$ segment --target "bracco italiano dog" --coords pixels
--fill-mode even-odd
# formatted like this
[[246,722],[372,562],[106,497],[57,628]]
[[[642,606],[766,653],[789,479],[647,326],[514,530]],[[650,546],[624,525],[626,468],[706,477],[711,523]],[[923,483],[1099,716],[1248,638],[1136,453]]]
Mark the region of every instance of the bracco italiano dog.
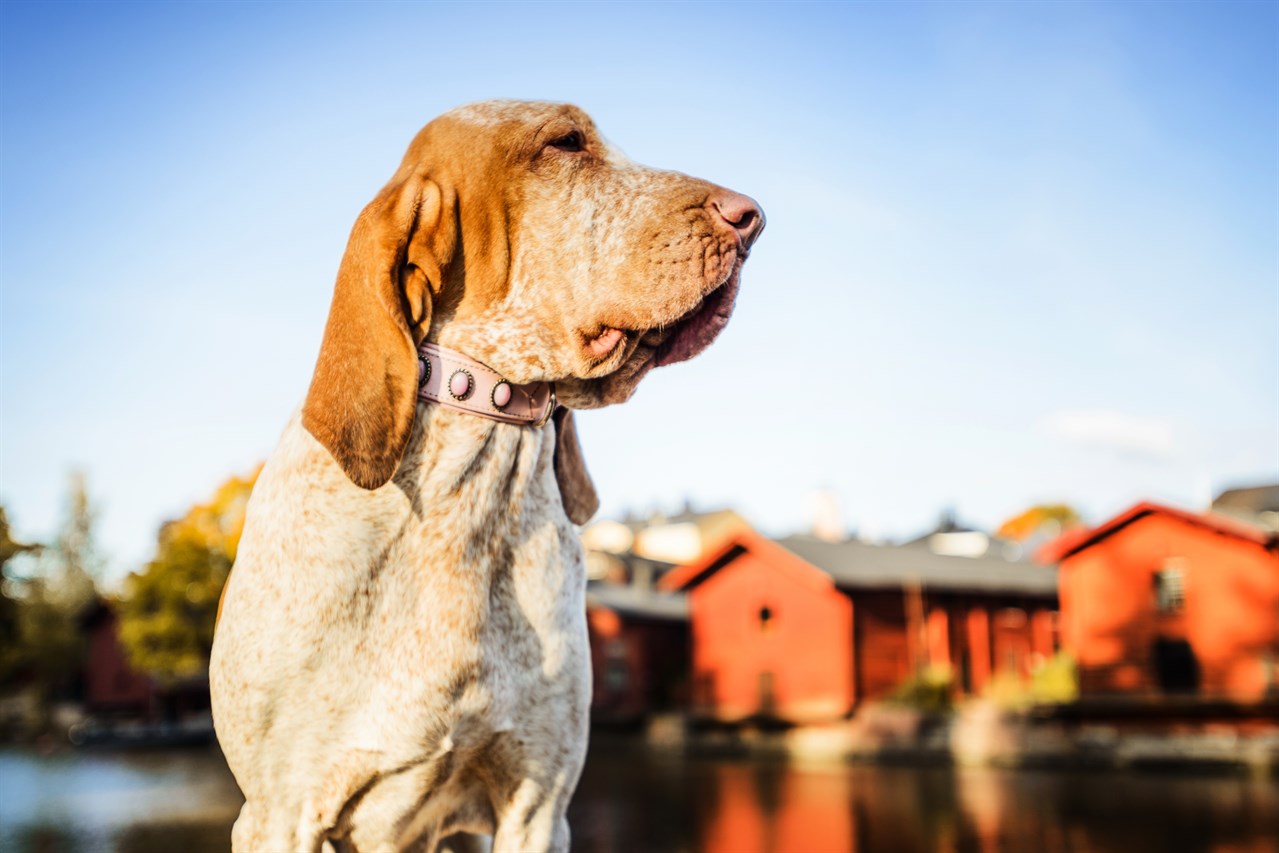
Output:
[[688,360],[709,345],[730,317],[743,261],[765,222],[753,200],[704,181],[633,164],[601,138],[590,119],[576,107],[546,103],[488,102],[453,110],[428,124],[414,139],[394,176],[358,217],[345,250],[311,387],[257,481],[216,636],[210,674],[216,728],[224,753],[247,800],[232,833],[237,852],[432,850],[450,832],[492,834],[496,851],[565,850],[570,838],[565,813],[585,756],[590,686],[582,550],[575,530],[598,506],[575,434],[572,411],[625,401],[651,367]]

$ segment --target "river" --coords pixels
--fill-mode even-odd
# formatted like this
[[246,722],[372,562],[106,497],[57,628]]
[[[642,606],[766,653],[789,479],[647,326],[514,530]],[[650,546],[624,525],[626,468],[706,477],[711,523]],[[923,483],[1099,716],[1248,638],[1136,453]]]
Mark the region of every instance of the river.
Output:
[[[703,851],[710,853],[850,853],[927,851],[1121,853],[1177,851],[1212,853],[1277,853],[1279,849],[1279,781],[1242,776],[1120,772],[1078,772],[788,763],[756,759],[695,758],[652,752],[630,743],[600,740],[593,748],[570,812],[575,852],[604,853]],[[21,853],[198,853],[227,850],[231,825],[242,800],[216,748],[165,752],[70,752],[49,756],[0,750],[0,850]]]

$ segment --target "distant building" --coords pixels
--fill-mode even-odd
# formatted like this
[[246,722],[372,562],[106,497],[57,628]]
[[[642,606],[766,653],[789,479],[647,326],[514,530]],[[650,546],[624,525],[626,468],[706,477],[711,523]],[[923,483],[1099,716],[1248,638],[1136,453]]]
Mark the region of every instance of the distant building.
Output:
[[87,637],[86,658],[83,671],[83,698],[86,712],[99,717],[142,718],[152,714],[155,707],[155,691],[152,679],[132,668],[118,636],[118,621],[112,605],[100,599],[81,616],[81,627]]
[[941,514],[933,529],[921,535],[901,543],[905,547],[923,546],[942,556],[975,557],[989,557],[1007,560],[1017,560],[1023,555],[1023,547],[1021,543],[993,536],[982,530],[960,523],[953,508],[947,508]]
[[927,665],[948,666],[956,676],[956,690],[967,694],[981,689],[999,668],[1026,675],[1035,660],[1048,658],[1056,647],[1056,574],[1052,569],[990,557],[957,557],[938,554],[923,545],[890,547],[852,541],[832,543],[808,536],[771,540],[745,527],[734,532],[699,560],[677,567],[662,578],[659,588],[687,593],[692,657],[691,709],[696,716],[729,722],[760,716],[796,723],[844,718],[862,701],[884,697]]
[[81,616],[80,625],[87,639],[82,675],[84,710],[97,721],[175,720],[209,713],[210,705],[207,670],[163,685],[133,667],[119,637],[119,622],[113,603],[101,598]]
[[1212,503],[1211,512],[1228,516],[1272,532],[1279,532],[1279,483],[1252,487],[1234,488],[1222,492]]
[[[1040,560],[1059,563],[1063,646],[1073,653],[1080,669],[1081,696],[1185,694],[1253,701],[1275,694],[1279,680],[1279,535],[1219,514],[1199,514],[1143,502],[1094,529],[1070,533],[1039,551]],[[1228,491],[1218,502],[1239,506]]]
[[593,677],[592,718],[595,723],[621,725],[636,723],[654,712],[680,710],[686,704],[689,662],[687,599],[682,595],[624,586],[592,584],[587,593],[587,618]]
[[698,512],[687,506],[675,515],[654,514],[641,519],[631,517],[621,521],[604,520],[588,525],[582,534],[588,571],[587,616],[594,680],[591,716],[596,724],[631,724],[656,711],[681,709],[687,702],[689,660],[687,603],[683,594],[659,591],[655,586],[678,564],[698,559],[707,547],[748,524],[738,513],[727,509]]
[[673,566],[699,559],[706,548],[720,541],[732,531],[750,526],[743,517],[729,508],[699,512],[686,505],[681,512],[669,516],[657,513],[641,518],[629,517],[621,521],[603,520],[588,525],[582,532],[582,540],[587,553],[588,578],[618,584],[651,585]]

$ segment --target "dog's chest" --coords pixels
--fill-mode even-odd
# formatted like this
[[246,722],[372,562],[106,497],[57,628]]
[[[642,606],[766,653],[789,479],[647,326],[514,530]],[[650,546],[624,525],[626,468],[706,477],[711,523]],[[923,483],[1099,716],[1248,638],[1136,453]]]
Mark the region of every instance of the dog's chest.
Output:
[[[529,713],[544,714],[548,703],[556,704],[566,682],[579,682],[586,649],[583,594],[584,571],[580,545],[572,528],[549,519],[494,552],[490,562],[471,565],[471,578],[450,578],[442,584],[430,583],[420,596],[426,611],[417,618],[437,623],[448,636],[459,640],[457,649],[440,659],[420,661],[423,673],[442,674],[441,669],[455,669],[450,678],[456,702],[449,715],[462,730],[474,730],[475,737],[516,728]],[[440,600],[469,603],[441,612],[431,605]],[[438,645],[439,635],[434,635],[429,645]],[[455,587],[445,594],[441,586]]]
[[375,656],[383,684],[415,684],[424,727],[459,749],[481,744],[497,733],[524,728],[532,718],[571,713],[589,689],[584,608],[584,564],[580,542],[559,503],[552,472],[541,454],[520,448],[493,448],[507,451],[493,456],[492,471],[475,470],[451,493],[437,475],[424,478],[418,511],[408,515],[396,546],[388,554],[394,564],[376,576],[370,599],[381,613],[369,613],[369,627],[393,636]]

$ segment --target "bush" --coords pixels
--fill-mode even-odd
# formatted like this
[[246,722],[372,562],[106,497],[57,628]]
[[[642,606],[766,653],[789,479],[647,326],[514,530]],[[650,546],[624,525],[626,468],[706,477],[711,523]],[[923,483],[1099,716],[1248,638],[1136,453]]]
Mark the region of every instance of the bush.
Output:
[[1024,709],[1035,705],[1068,703],[1078,698],[1078,681],[1077,668],[1073,657],[1063,651],[1033,669],[1028,682],[1009,670],[1002,670],[993,677],[984,692],[984,697],[1003,707],[1018,709]]
[[890,702],[908,706],[927,713],[947,713],[952,706],[953,672],[949,666],[941,665],[929,665],[918,671],[897,687],[889,697]]

